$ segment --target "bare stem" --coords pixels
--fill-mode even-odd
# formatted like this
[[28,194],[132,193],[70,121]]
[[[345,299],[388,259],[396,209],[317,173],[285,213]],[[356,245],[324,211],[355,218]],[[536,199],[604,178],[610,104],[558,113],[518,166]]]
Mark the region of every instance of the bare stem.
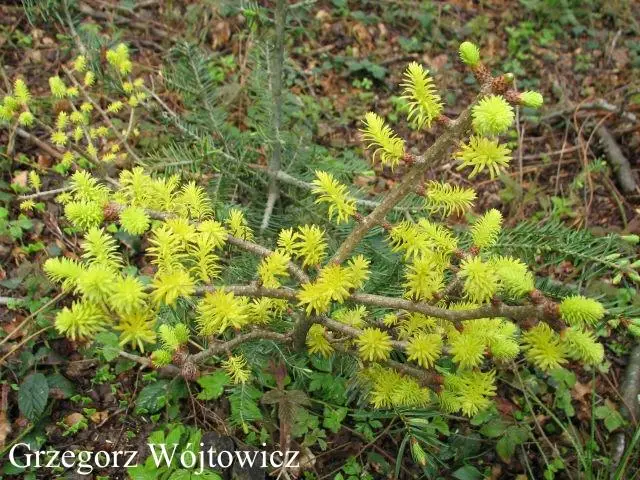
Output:
[[70,186],[65,187],[61,187],[61,188],[44,191],[37,192],[32,194],[17,196],[18,200],[26,200],[45,197],[56,195],[71,190]]
[[[295,177],[282,170],[274,172],[263,166],[259,165],[251,165],[252,168],[264,171],[269,177],[274,177],[282,183],[292,185],[302,189],[310,191],[314,189],[314,186],[310,183]],[[361,207],[369,209],[374,209],[380,205],[381,201],[363,199],[361,198],[353,198],[354,202]],[[415,210],[406,207],[394,207],[394,210],[402,211]]]
[[[552,311],[547,304],[543,303],[539,305],[509,305],[502,303],[484,305],[476,308],[465,310],[451,310],[422,302],[417,302],[401,298],[362,293],[353,293],[347,300],[353,303],[397,310],[402,310],[421,313],[425,315],[453,322],[459,322],[467,320],[496,317],[507,317],[519,323],[529,319],[536,319],[555,320],[550,313]],[[219,288],[238,295],[253,297],[265,297],[297,301],[298,291],[288,288],[268,288],[255,284],[253,285],[230,285],[217,287],[209,286],[199,290],[199,294]],[[319,322],[344,332],[349,332],[345,328],[354,328],[332,320],[328,322],[323,320]]]
[[423,155],[413,160],[413,165],[400,182],[396,185],[370,214],[357,224],[332,257],[331,261],[339,264],[345,261],[371,228],[382,223],[386,215],[402,200],[419,186],[426,171],[444,160],[449,150],[461,139],[467,134],[471,126],[471,113],[473,105],[490,91],[490,82],[484,86],[473,104],[466,108],[455,121],[450,122],[449,127],[427,150]]
[[67,76],[83,95],[86,100],[90,102],[113,132],[121,145],[123,145],[129,155],[139,164],[144,165],[144,163],[140,158],[133,150],[128,143],[126,139],[122,137],[122,136],[113,124],[111,120],[104,110],[100,106],[88,93],[81,83],[77,81],[73,73],[66,68],[62,67]]
[[[282,105],[282,83],[284,56],[284,33],[286,18],[287,6],[285,0],[277,0],[276,5],[275,18],[276,32],[275,47],[273,63],[273,68],[269,75],[273,104],[273,122],[274,134],[272,154],[269,163],[269,168],[270,172],[277,172],[281,169],[282,142],[280,133],[281,129]],[[275,203],[279,196],[279,191],[277,179],[274,175],[270,177],[267,201],[261,225],[260,231],[264,232],[268,226]]]
[[277,342],[286,344],[291,342],[291,338],[290,334],[283,334],[266,330],[258,329],[239,335],[231,340],[224,342],[218,342],[211,345],[206,349],[190,357],[191,360],[196,363],[201,363],[213,356],[228,352],[240,345],[247,342],[257,340],[272,340]]

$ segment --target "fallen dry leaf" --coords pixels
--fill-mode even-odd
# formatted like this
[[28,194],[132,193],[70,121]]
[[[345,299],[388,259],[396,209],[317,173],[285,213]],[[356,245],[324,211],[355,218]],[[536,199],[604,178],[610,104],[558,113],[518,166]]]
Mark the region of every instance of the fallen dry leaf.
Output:
[[27,186],[28,172],[26,171],[17,171],[12,180],[12,183],[26,188]]
[[64,422],[67,426],[71,427],[82,421],[86,420],[86,418],[80,413],[76,412],[69,415],[64,418]]
[[591,382],[584,384],[577,381],[572,390],[572,398],[577,401],[582,403],[588,401],[584,398],[587,394],[591,394],[593,388]]
[[107,419],[109,415],[107,411],[98,411],[96,412],[90,416],[90,420],[95,424],[99,424],[103,422]]
[[8,401],[9,385],[5,384],[0,386],[0,430],[0,449],[4,448],[7,438],[12,429],[10,423],[7,418]]

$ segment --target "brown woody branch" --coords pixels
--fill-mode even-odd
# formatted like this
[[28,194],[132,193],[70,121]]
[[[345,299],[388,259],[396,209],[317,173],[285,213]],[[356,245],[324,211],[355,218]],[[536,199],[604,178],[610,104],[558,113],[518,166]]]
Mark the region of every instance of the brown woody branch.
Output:
[[266,330],[256,329],[238,336],[226,342],[218,342],[214,343],[204,350],[189,357],[195,363],[202,363],[209,358],[213,356],[231,352],[231,350],[246,342],[257,340],[270,340],[285,344],[291,343],[291,334],[283,334]]
[[78,81],[70,70],[62,66],[64,72],[74,85],[82,94],[85,99],[90,102],[103,119],[104,121],[110,128],[120,144],[123,145],[129,155],[139,164],[144,165],[144,163],[131,147],[127,141],[119,132],[105,111],[101,107],[88,93],[82,84]]
[[331,261],[339,264],[345,261],[365,236],[373,227],[382,223],[385,217],[395,206],[420,185],[425,172],[445,159],[448,152],[461,139],[467,134],[471,127],[472,118],[471,114],[473,105],[491,91],[491,79],[485,83],[475,101],[461,113],[455,121],[450,121],[447,129],[427,150],[423,155],[413,157],[411,168],[399,183],[394,187],[374,210],[370,214],[357,224],[332,257]]
[[[502,303],[494,303],[467,310],[451,310],[422,302],[417,302],[405,299],[364,293],[353,293],[347,300],[358,304],[367,305],[397,310],[402,310],[421,313],[425,315],[453,322],[485,318],[500,317],[507,317],[519,323],[529,319],[536,319],[553,320],[557,319],[556,311],[548,301],[535,305],[521,305],[515,306]],[[296,301],[298,294],[296,290],[288,288],[268,288],[254,284],[250,285],[209,286],[199,290],[199,294],[219,288],[238,295],[253,297],[266,297]],[[346,333],[350,332],[349,328],[353,328],[339,322],[331,320],[330,326]],[[319,323],[325,323],[322,319]]]
[[[238,247],[262,257],[266,257],[272,254],[273,251],[256,243],[227,234],[226,241],[231,244]],[[288,268],[292,276],[293,276],[301,283],[308,283],[310,280],[307,274],[298,266],[294,262],[289,262]],[[146,212],[152,219],[165,220],[175,217],[175,215],[168,213],[150,210],[146,210]],[[110,206],[119,213],[126,207],[112,202]]]

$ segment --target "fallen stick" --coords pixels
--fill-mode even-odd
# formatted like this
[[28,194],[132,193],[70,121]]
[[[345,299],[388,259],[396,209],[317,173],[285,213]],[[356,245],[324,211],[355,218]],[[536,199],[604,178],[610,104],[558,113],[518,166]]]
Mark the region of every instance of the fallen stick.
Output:
[[613,136],[603,124],[597,128],[596,132],[602,144],[608,160],[615,174],[622,191],[627,194],[636,192],[637,186],[634,175],[631,169],[629,161],[624,155]]
[[547,121],[570,114],[578,110],[601,110],[617,114],[622,118],[627,121],[634,123],[638,121],[638,117],[632,112],[624,111],[612,104],[604,100],[596,100],[596,101],[568,107],[557,111],[552,112],[542,117],[541,120],[543,122]]
[[[640,403],[638,397],[640,390],[640,344],[634,347],[629,357],[629,362],[626,368],[621,389],[623,402],[620,410],[621,415],[634,426],[637,425],[637,417]],[[625,430],[622,430],[613,437],[613,441],[612,470],[615,470],[621,459],[624,453],[626,445],[626,439]]]

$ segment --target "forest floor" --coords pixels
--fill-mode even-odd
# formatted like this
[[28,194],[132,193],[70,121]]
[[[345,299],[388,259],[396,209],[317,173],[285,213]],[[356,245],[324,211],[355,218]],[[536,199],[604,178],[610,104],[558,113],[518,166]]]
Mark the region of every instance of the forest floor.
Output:
[[[510,226],[524,219],[554,219],[574,227],[586,227],[597,235],[609,233],[640,234],[640,188],[630,189],[622,184],[599,132],[608,131],[637,182],[640,163],[640,3],[631,1],[603,2],[490,1],[478,2],[459,0],[443,2],[319,0],[297,2],[291,9],[287,31],[288,90],[306,100],[300,108],[313,108],[314,142],[331,150],[352,149],[364,155],[358,130],[363,114],[371,109],[390,119],[401,117],[403,106],[398,87],[405,65],[414,59],[429,68],[445,101],[445,113],[453,117],[471,100],[476,90],[472,77],[457,60],[457,46],[464,38],[478,42],[491,69],[514,72],[519,90],[536,89],[544,93],[545,107],[538,113],[519,111],[516,131],[509,140],[514,159],[509,169],[498,178],[483,177],[474,183],[481,208],[500,208]],[[248,74],[247,57],[251,40],[245,15],[229,15],[205,2],[120,2],[108,0],[82,0],[75,20],[95,25],[101,34],[124,41],[134,48],[134,61],[147,73],[159,73],[168,51],[179,41],[195,42],[228,65],[229,90],[242,89]],[[143,373],[119,375],[117,389],[108,381],[95,386],[96,368],[91,361],[83,361],[66,341],[59,340],[40,364],[61,365],[66,356],[64,375],[75,383],[87,403],[98,407],[89,414],[91,427],[68,440],[64,424],[74,409],[71,400],[62,400],[49,427],[50,439],[60,446],[118,443],[126,448],[140,445],[152,428],[131,414],[128,402],[136,396]],[[73,35],[65,19],[45,24],[40,17],[30,21],[19,2],[0,5],[0,88],[8,90],[12,79],[23,75],[35,93],[48,91],[47,77],[56,73],[69,56],[63,55],[58,44]],[[53,198],[21,246],[0,236],[0,297],[23,296],[24,289],[14,287],[32,275],[47,256],[38,254],[37,243],[61,242]],[[584,395],[595,387],[602,396],[616,399],[630,343],[620,338],[620,355],[594,387],[590,374],[580,375],[569,393],[579,407],[578,417],[584,426],[591,422],[590,406]],[[11,169],[3,169],[4,183],[26,183],[27,166],[34,163],[46,171],[55,161],[47,151],[17,137],[13,150]],[[389,189],[403,172],[377,168],[376,175],[354,177],[354,185],[374,196]],[[0,325],[8,335],[27,316],[0,306]],[[401,126],[398,130],[416,152],[434,138]],[[234,96],[229,110],[232,120],[243,131],[246,107],[241,94]],[[446,176],[462,185],[472,184],[447,161],[430,174],[437,178]],[[1,346],[0,355],[21,355],[20,347],[30,339],[24,333]],[[43,174],[43,190],[60,187],[61,177]],[[354,433],[345,439],[356,453],[366,443]],[[559,264],[550,276],[562,279],[571,265]],[[499,408],[506,413],[514,407],[505,391]],[[168,94],[162,99],[179,113],[180,101]],[[9,133],[0,129],[0,146],[9,144]],[[2,188],[0,202],[11,200],[9,189]],[[509,465],[496,466],[495,479],[504,471],[509,472]],[[60,399],[68,382],[60,381]],[[606,443],[607,429],[598,434]],[[383,442],[381,450],[393,448]],[[126,419],[114,422],[115,415]]]

